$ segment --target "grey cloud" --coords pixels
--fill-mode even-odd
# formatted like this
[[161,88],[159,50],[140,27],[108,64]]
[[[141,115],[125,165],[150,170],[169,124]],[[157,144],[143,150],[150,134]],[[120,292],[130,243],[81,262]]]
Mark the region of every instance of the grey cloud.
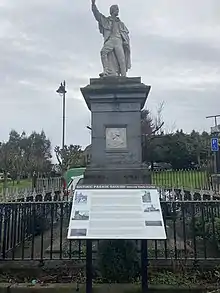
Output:
[[[1,112],[0,125],[6,125],[0,129],[0,140],[6,138],[10,128],[31,131],[33,128],[40,131],[43,127],[52,140],[53,145],[60,144],[61,136],[61,98],[56,95],[55,91],[63,79],[67,80],[68,89],[67,112],[67,142],[81,144],[85,146],[90,142],[89,133],[85,127],[90,123],[90,114],[83,100],[79,88],[86,85],[91,77],[96,77],[101,69],[99,53],[102,43],[102,38],[98,30],[97,24],[91,14],[89,0],[73,1],[53,0],[53,4],[40,0],[16,0],[2,1],[0,16],[0,105]],[[129,75],[141,76],[144,82],[153,86],[147,105],[153,112],[161,101],[165,101],[164,118],[167,125],[171,125],[175,122],[177,127],[190,131],[193,127],[200,130],[208,129],[209,125],[205,119],[206,114],[211,114],[216,112],[220,105],[219,99],[220,89],[219,85],[220,75],[219,69],[220,57],[217,42],[212,41],[218,38],[218,27],[220,23],[218,17],[211,22],[207,11],[211,2],[213,6],[219,3],[214,0],[207,1],[203,0],[190,3],[183,0],[148,1],[144,0],[118,0],[121,10],[121,17],[131,31],[133,67]],[[101,11],[107,13],[112,0],[98,1]],[[207,16],[207,22],[201,22],[197,14],[193,17],[194,11]],[[199,31],[206,28],[203,36]],[[209,39],[210,25],[213,29]],[[189,20],[183,22],[187,14]],[[169,1],[169,10],[167,5]]]
[[[137,35],[133,37],[133,41],[135,45],[135,51],[136,55],[134,58],[140,62],[142,60],[148,60],[151,56],[157,59],[177,61],[200,61],[203,63],[210,63],[214,64],[219,65],[220,61],[220,53],[219,49],[214,47],[213,44],[203,42],[194,40],[185,41],[181,39],[181,35],[179,38],[173,38],[165,37],[157,35],[152,35],[148,32],[143,36]],[[142,56],[141,52],[145,52],[145,56]],[[163,54],[158,53],[162,50]]]

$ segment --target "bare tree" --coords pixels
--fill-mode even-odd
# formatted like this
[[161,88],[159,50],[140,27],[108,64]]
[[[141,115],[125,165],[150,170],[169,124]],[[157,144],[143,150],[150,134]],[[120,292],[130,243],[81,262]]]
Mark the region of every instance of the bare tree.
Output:
[[79,167],[81,167],[82,166],[84,161],[83,152],[80,145],[71,145],[69,146],[64,146],[64,149],[62,149],[58,146],[56,146],[54,152],[55,150],[56,157],[60,167],[61,172],[63,172],[70,168]]

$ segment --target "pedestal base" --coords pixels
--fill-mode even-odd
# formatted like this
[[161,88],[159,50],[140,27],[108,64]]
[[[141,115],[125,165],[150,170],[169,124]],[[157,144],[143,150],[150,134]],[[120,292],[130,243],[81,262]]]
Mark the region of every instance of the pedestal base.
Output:
[[[142,164],[142,156],[141,143],[142,139],[141,126],[141,111],[144,106],[150,91],[150,87],[142,83],[140,77],[105,77],[107,78],[91,79],[89,85],[80,89],[83,95],[87,105],[92,114],[91,117],[92,129],[91,134],[92,138],[91,145],[91,157],[90,164],[92,168],[109,169],[113,169],[122,168],[126,169],[135,168],[141,168]],[[114,138],[119,137],[118,143]]]
[[145,169],[141,168],[135,168],[125,169],[121,168],[121,169],[117,168],[113,169],[102,169],[98,168],[96,169],[88,168],[85,172],[84,177],[83,184],[123,184],[151,184],[151,175],[149,171]]

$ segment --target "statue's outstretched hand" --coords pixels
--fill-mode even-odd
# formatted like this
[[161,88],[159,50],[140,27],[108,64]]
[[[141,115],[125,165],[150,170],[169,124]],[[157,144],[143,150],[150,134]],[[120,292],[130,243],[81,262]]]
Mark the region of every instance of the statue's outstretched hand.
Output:
[[96,0],[91,0],[93,6],[95,4]]

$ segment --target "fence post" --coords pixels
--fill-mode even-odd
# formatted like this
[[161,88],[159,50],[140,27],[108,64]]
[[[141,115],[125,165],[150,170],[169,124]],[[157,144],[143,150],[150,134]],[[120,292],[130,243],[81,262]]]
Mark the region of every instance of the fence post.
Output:
[[141,267],[142,285],[142,293],[147,293],[148,291],[148,249],[147,240],[145,239],[143,240],[141,240]]
[[86,240],[86,293],[92,293],[92,280],[93,276],[92,271],[92,240]]

